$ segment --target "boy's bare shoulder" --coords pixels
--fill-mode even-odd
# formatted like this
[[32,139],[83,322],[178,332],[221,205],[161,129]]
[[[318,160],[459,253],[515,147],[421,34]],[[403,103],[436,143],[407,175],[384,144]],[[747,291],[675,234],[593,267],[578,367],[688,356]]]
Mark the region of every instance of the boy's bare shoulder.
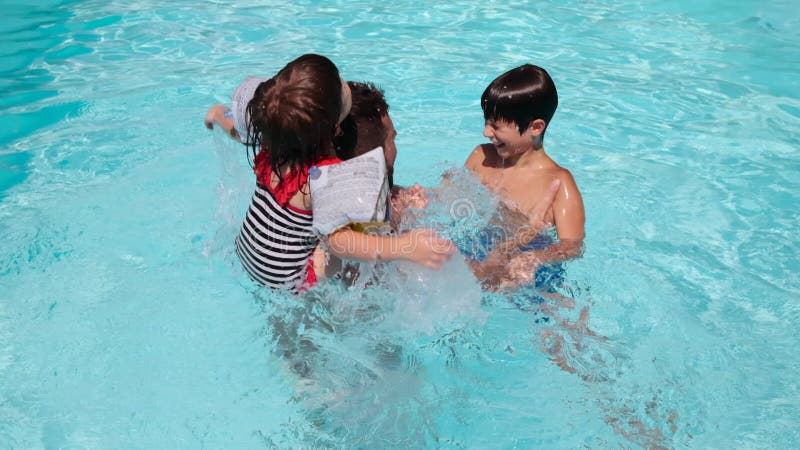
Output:
[[575,181],[573,176],[569,170],[550,159],[550,166],[542,169],[532,169],[532,172],[538,172],[540,177],[543,173],[540,171],[544,170],[545,176],[551,180],[555,179],[559,179],[563,185],[575,185]]
[[490,162],[497,158],[497,154],[493,144],[489,143],[479,145],[472,151],[465,164],[466,167],[472,170],[479,170],[487,164],[484,163]]
[[578,187],[573,176],[569,170],[561,166],[557,166],[554,170],[554,178],[558,178],[561,182],[563,186],[573,186]]

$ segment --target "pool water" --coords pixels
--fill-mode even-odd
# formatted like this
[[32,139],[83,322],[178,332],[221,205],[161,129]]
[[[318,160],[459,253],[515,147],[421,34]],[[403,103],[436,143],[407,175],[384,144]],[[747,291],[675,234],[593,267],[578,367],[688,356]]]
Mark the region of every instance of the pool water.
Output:
[[[800,202],[800,59],[800,17],[793,2],[465,2],[439,4],[400,0],[384,7],[362,2],[146,2],[39,0],[4,7],[0,68],[0,448],[796,448],[800,446],[800,271],[797,207]],[[243,149],[201,125],[207,106],[223,102],[246,75],[270,75],[296,56],[309,52],[324,53],[336,62],[346,79],[373,81],[385,89],[399,136],[395,181],[437,186],[441,173],[459,165],[483,138],[479,96],[493,77],[527,61],[546,67],[559,88],[560,106],[547,133],[547,151],[575,175],[587,207],[587,239],[584,257],[566,264],[556,282],[507,294],[483,294],[460,259],[438,274],[403,265],[387,269],[380,284],[356,291],[325,285],[301,301],[253,286],[238,265],[231,246],[253,183]],[[433,207],[448,234],[446,213],[465,207],[485,218],[491,211],[480,188],[467,184]]]

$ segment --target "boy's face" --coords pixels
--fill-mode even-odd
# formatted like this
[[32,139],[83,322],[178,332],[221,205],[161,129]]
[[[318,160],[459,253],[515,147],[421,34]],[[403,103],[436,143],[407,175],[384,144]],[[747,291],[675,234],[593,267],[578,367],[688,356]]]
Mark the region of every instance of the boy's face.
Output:
[[488,119],[484,129],[483,135],[491,140],[499,156],[504,159],[520,155],[525,152],[534,148],[534,140],[540,135],[544,128],[544,121],[538,119],[531,123],[525,131],[520,134],[518,125],[513,122],[500,119],[496,120]]

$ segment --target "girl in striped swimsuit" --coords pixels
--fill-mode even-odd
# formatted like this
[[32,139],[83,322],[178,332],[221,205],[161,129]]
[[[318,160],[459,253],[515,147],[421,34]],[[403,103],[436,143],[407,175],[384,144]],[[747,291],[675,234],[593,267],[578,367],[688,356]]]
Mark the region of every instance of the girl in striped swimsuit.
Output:
[[[342,82],[337,67],[325,56],[307,54],[291,62],[273,78],[260,84],[247,107],[247,144],[252,153],[256,182],[256,189],[236,243],[237,253],[244,267],[254,280],[270,287],[288,289],[294,292],[305,290],[317,281],[311,256],[320,239],[312,229],[311,199],[308,178],[311,167],[341,162],[334,155],[332,139],[339,124],[349,111],[350,93],[346,83]],[[345,228],[324,237],[329,251],[342,259],[375,260],[407,259],[431,268],[439,268],[456,251],[452,243],[438,237],[430,230],[416,230],[400,236],[371,236]]]

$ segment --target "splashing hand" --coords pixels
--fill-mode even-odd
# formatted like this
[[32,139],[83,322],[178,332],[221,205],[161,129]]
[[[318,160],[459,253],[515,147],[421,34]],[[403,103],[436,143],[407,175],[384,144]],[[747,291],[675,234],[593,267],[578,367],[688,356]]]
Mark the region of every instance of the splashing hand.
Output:
[[400,190],[392,200],[397,203],[397,209],[403,210],[408,208],[423,209],[428,206],[429,200],[426,190],[418,184],[416,184],[408,188]]

